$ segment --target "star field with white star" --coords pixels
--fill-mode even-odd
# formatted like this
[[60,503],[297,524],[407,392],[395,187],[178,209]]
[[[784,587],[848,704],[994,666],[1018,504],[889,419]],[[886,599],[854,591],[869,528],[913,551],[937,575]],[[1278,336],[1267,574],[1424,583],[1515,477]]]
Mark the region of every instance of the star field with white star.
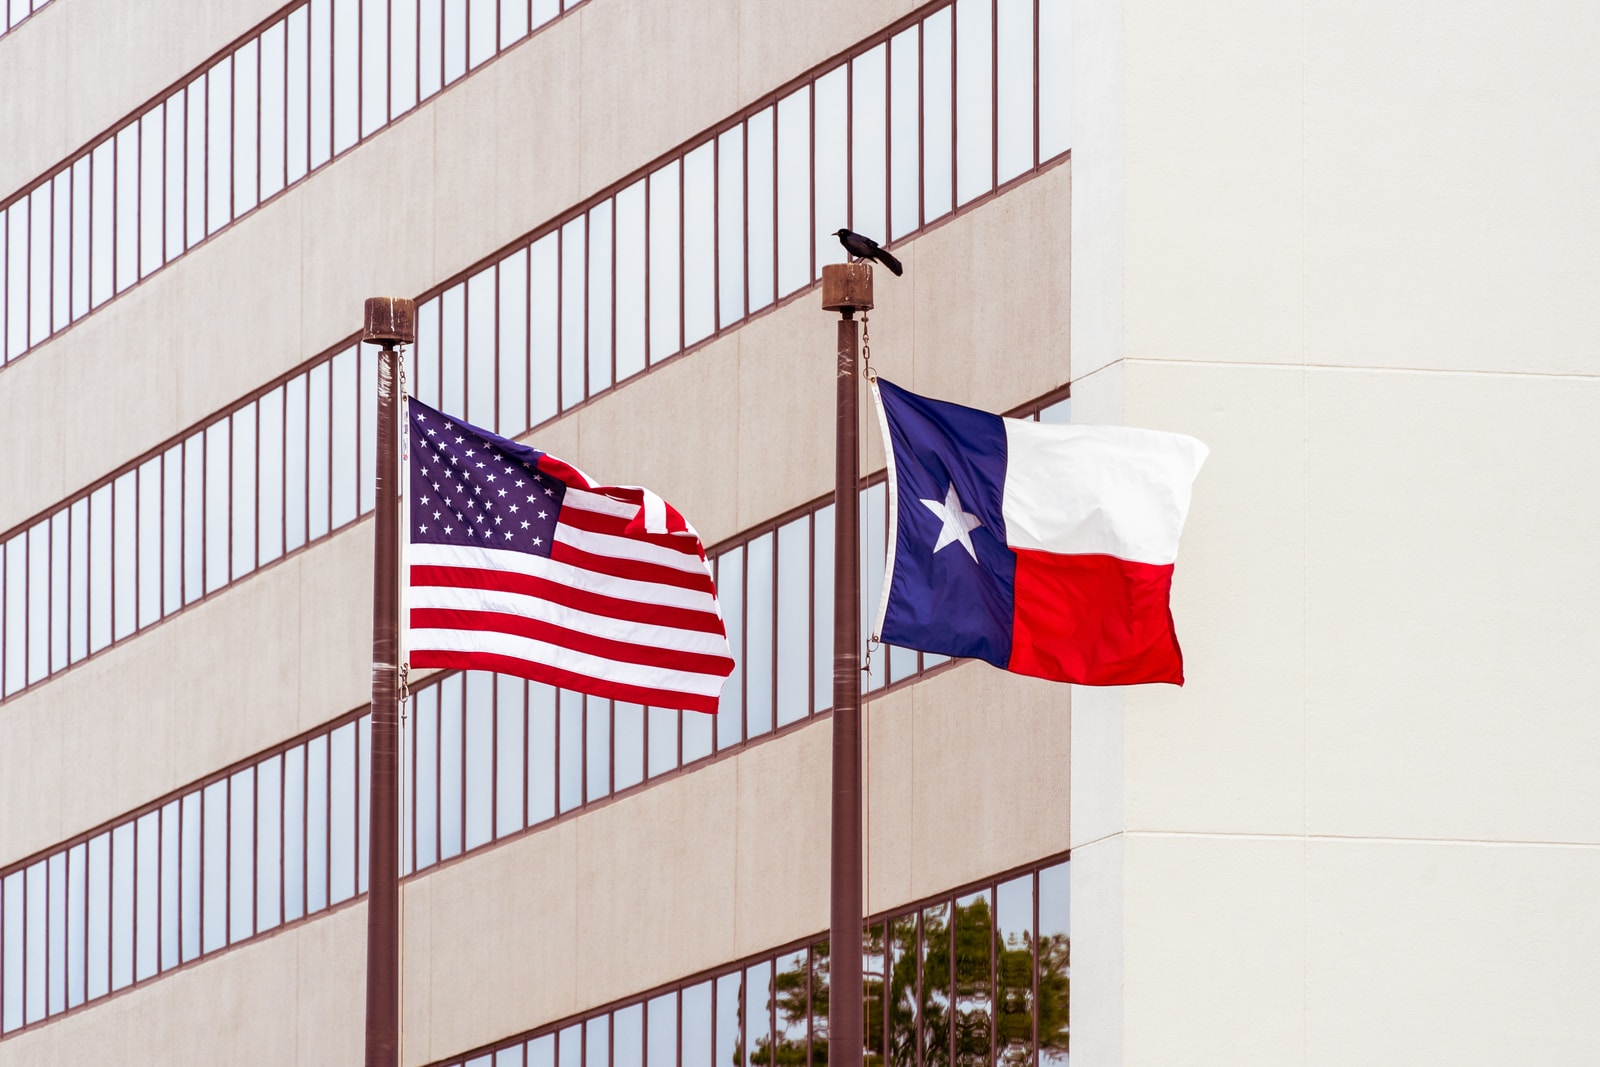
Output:
[[566,487],[558,478],[537,469],[539,452],[454,419],[414,400],[410,401],[410,541],[514,550],[549,557]]

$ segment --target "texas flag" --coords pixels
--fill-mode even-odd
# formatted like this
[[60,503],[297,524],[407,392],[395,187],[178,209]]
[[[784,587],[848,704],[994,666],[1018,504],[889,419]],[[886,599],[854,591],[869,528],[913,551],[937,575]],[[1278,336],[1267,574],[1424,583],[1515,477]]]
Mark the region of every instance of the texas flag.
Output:
[[1049,425],[1013,419],[915,395],[879,378],[873,385],[888,453],[889,553],[877,634],[883,642],[930,652],[981,659],[1015,673],[1091,685],[1183,682],[1183,664],[1168,604],[1173,568],[1194,480],[1209,450],[1199,440],[1178,434],[1114,426]]

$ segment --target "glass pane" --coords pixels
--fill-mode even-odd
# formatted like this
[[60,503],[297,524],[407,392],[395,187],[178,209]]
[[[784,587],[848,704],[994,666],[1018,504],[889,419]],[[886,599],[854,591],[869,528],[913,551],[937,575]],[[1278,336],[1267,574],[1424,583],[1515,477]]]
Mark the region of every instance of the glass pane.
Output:
[[528,359],[527,346],[528,324],[528,253],[519,251],[502,260],[498,267],[498,388],[499,392],[498,425],[502,435],[515,436],[530,427],[527,412],[528,390]]
[[813,121],[815,156],[815,261],[818,265],[845,262],[846,253],[832,232],[849,224],[848,74],[846,66],[841,66],[817,79],[814,85],[813,105],[815,110]]
[[332,0],[310,0],[309,29],[309,119],[310,167],[314,169],[326,163],[331,153],[333,105],[332,83],[333,73]]
[[418,692],[415,701],[416,746],[415,761],[416,816],[415,837],[416,868],[421,870],[438,862],[439,759],[438,738],[438,685],[434,684]]
[[[115,246],[116,176],[116,143],[109,137],[94,149],[91,164],[92,198],[90,220],[90,243],[91,271],[90,298],[92,306],[99,306],[112,295],[114,287],[113,271]],[[18,223],[22,216],[19,205],[14,206],[10,214],[12,256],[10,276],[14,294],[20,274],[19,262],[15,253],[18,247]],[[11,325],[12,337],[21,337],[14,320]],[[14,295],[11,306],[19,306]],[[12,355],[16,355],[17,347],[12,345]]]
[[358,453],[358,420],[357,361],[356,347],[339,352],[331,362],[332,389],[331,456],[332,463],[331,527],[337,529],[354,520],[357,514]]
[[778,144],[777,207],[778,249],[778,296],[785,296],[810,283],[812,250],[811,207],[812,180],[810,150],[810,88],[805,86],[782,99],[777,106]]
[[771,1013],[773,1009],[773,961],[764,960],[746,969],[743,1044],[745,1055],[742,1067],[759,1067],[776,1064],[772,1054]]
[[[865,636],[871,634],[880,600],[884,573],[887,536],[886,487],[884,482],[869,487],[862,495],[860,513],[861,524],[860,557],[862,562],[860,618],[860,633]],[[872,670],[863,677],[863,690],[881,688],[887,681],[886,665],[889,655],[879,655],[872,658]]]
[[282,554],[284,542],[284,410],[285,388],[279,387],[261,398],[257,406],[259,442],[258,467],[259,490],[257,500],[258,515],[257,548],[260,564],[265,565]]
[[[167,450],[162,459],[162,597],[161,612],[166,615],[178,610],[183,606],[184,560],[184,481],[183,460],[184,446],[181,442]],[[74,547],[73,580],[76,584],[80,557]],[[75,517],[73,530],[75,546],[81,531]],[[74,648],[78,639],[76,633],[79,616],[74,612]],[[76,603],[77,592],[75,584],[73,597]]]
[[237,50],[234,56],[233,122],[233,202],[235,215],[239,215],[255,208],[259,194],[259,163],[258,120],[261,110],[259,97],[259,41],[251,41]]
[[895,36],[890,43],[889,72],[890,104],[889,131],[890,237],[896,240],[920,226],[921,152],[920,136],[919,35],[917,28],[913,27]]
[[[695,712],[680,712],[681,752],[681,763],[685,765],[710,755],[713,750],[714,737],[721,715],[720,711],[716,716]],[[733,683],[731,679],[724,685],[724,697]]]
[[[680,1003],[681,1023],[681,1050],[680,1067],[713,1067],[712,1036],[713,1023],[712,1012],[712,983],[707,981],[683,990]],[[651,1067],[659,1067],[652,1059]],[[717,1067],[729,1067],[720,1063]]]
[[746,278],[744,258],[746,248],[744,206],[745,159],[743,126],[737,126],[717,138],[717,179],[716,194],[718,298],[719,308],[717,327],[724,327],[743,317],[745,309],[744,289]]
[[87,995],[86,983],[87,977],[86,959],[87,941],[86,914],[87,890],[87,847],[81,843],[69,850],[67,858],[67,1003],[71,1007],[83,1003]]
[[283,760],[283,918],[285,922],[297,919],[306,913],[305,881],[306,877],[307,812],[306,801],[306,747],[302,745],[285,752]]
[[330,456],[330,364],[325,362],[311,368],[308,381],[307,482],[308,490],[307,539],[315,539],[325,535],[329,530]]
[[964,203],[992,188],[993,144],[993,48],[991,0],[956,0],[957,204]]
[[610,1054],[609,1027],[610,1017],[603,1014],[585,1021],[584,1059],[584,1067],[608,1067]]
[[308,391],[309,377],[301,373],[287,382],[284,388],[285,395],[283,520],[284,528],[284,551],[291,551],[306,542],[309,498],[308,481]]
[[774,133],[775,109],[770,106],[750,118],[746,123],[747,151],[747,242],[748,248],[747,275],[749,310],[753,312],[771,303],[774,298],[776,262],[776,168]]
[[614,241],[612,203],[607,201],[589,211],[588,242],[588,337],[587,341],[588,391],[591,395],[609,387],[613,381],[612,322],[614,308],[612,288],[613,266],[612,257]]
[[605,698],[589,696],[585,698],[586,707],[585,766],[586,770],[585,797],[590,803],[610,794],[611,734],[611,702]]
[[558,355],[559,349],[559,312],[558,235],[553,232],[530,245],[529,290],[529,425],[537,425],[559,411]]
[[618,791],[628,788],[642,781],[644,776],[645,714],[643,706],[618,701],[614,706],[614,777],[613,788]]
[[229,533],[232,543],[231,579],[237,580],[254,570],[256,565],[257,439],[257,406],[251,403],[232,416],[231,474],[232,508]]
[[526,750],[524,735],[526,712],[526,684],[522,679],[501,675],[495,677],[496,691],[496,728],[495,745],[496,821],[495,832],[497,837],[516,832],[524,826],[524,814],[526,810],[524,764]]
[[1033,910],[1032,875],[1027,875],[999,885],[997,890],[995,944],[996,982],[996,1048],[1000,1064],[1006,1067],[1026,1067],[1032,1062],[1033,1042]]
[[466,337],[464,354],[466,403],[464,413],[467,420],[498,432],[496,396],[496,359],[497,283],[496,268],[491,265],[470,278],[465,285],[465,321]]
[[303,177],[309,169],[311,77],[309,54],[309,5],[302,5],[290,13],[287,22],[286,99],[286,179],[291,184]]
[[470,671],[465,674],[465,849],[477,848],[493,837],[494,765],[494,675],[481,671]]
[[1065,862],[1040,870],[1038,878],[1038,1030],[1041,1067],[1066,1067],[1069,1055],[1070,952],[1070,864]]
[[56,1014],[65,1010],[67,985],[66,940],[67,917],[66,912],[68,881],[66,852],[56,852],[48,860],[48,944],[46,966],[48,970],[48,982],[46,1012]]
[[643,1067],[643,1003],[636,1003],[622,1008],[613,1013],[611,1041],[612,1055],[610,1067]]
[[370,514],[375,506],[375,497],[377,430],[377,370],[379,351],[374,345],[357,345],[359,364],[356,380],[358,411],[358,466],[356,485],[358,515]]
[[1030,169],[1033,163],[1034,90],[1033,31],[1034,0],[997,0],[995,33],[997,85],[996,110],[998,124],[995,132],[998,179],[1003,182]]
[[266,931],[278,925],[280,918],[281,847],[283,831],[281,817],[283,808],[282,785],[283,759],[275,755],[257,767],[256,840],[256,929]]
[[416,104],[418,97],[417,71],[418,55],[418,17],[420,4],[390,4],[390,37],[387,62],[380,65],[388,67],[390,78],[390,95],[389,110],[391,117],[402,115]]
[[443,81],[443,0],[419,0],[419,80],[418,100],[425,100],[440,91]]
[[448,85],[464,74],[467,60],[466,19],[467,0],[444,0],[443,27],[443,81]]
[[413,5],[404,3],[392,5],[390,0],[362,0],[359,12],[361,40],[360,72],[361,84],[360,136],[364,138],[384,125],[388,121],[389,45],[389,10],[391,6],[414,9]]
[[34,1022],[45,1015],[46,994],[45,972],[47,923],[48,917],[46,887],[47,862],[39,861],[27,868],[25,879],[26,906],[25,921],[25,1022]]
[[328,907],[329,834],[328,777],[328,736],[324,734],[313,738],[307,744],[307,796],[306,875],[307,885],[305,910],[309,915]]
[[160,836],[160,811],[146,813],[138,821],[136,830],[135,887],[134,979],[142,980],[155,974],[158,968],[159,941],[158,934],[161,899],[157,888],[161,871]]
[[[26,634],[7,635],[16,640],[26,640],[28,649],[28,680],[30,684],[46,677],[50,671],[51,605],[52,539],[50,535],[50,521],[46,519],[28,530],[27,572],[28,618]],[[133,563],[131,550],[127,559],[128,586],[132,586]],[[128,630],[132,628],[132,597],[130,588],[128,598]],[[132,507],[128,522],[119,525],[132,526]]]
[[917,947],[917,927],[916,914],[893,919],[888,923],[889,985],[887,1000],[888,1028],[886,1044],[891,1067],[916,1067],[918,1046]]
[[1072,142],[1071,107],[1071,0],[1039,0],[1038,57],[1039,158],[1041,162],[1070,149]]
[[982,1067],[989,1062],[991,1035],[990,1019],[992,1005],[990,977],[991,970],[992,916],[989,893],[985,890],[955,903],[955,950],[953,987],[955,1019],[955,1067]]
[[[740,1022],[743,1015],[743,972],[736,972],[718,977],[715,983],[714,1054],[712,1062],[719,1065],[741,1065],[745,1063]],[[685,1067],[690,1067],[691,1061],[685,1051]]]
[[[231,56],[221,60],[207,71],[207,95],[205,156],[206,176],[206,233],[214,233],[233,219],[232,195],[233,187],[232,71],[233,61]],[[121,273],[119,268],[119,289]]]
[[863,994],[865,1043],[863,1060],[865,1067],[884,1067],[884,1011],[886,949],[884,924],[873,924],[863,932]]
[[[112,591],[113,539],[112,486],[105,486],[92,493],[89,499],[89,646],[91,652],[104,648],[112,638]],[[21,540],[14,540],[7,554],[8,590],[15,581],[20,592]],[[8,692],[11,687],[8,667]],[[8,592],[8,604],[12,600]]]
[[725,748],[742,740],[743,734],[744,631],[744,548],[740,547],[726,551],[716,558],[716,581],[718,600],[723,617],[735,666],[724,685],[715,722],[718,749]]
[[620,381],[644,369],[646,358],[646,224],[645,219],[646,181],[640,180],[619,193],[615,199],[616,223],[616,306],[615,343],[616,378]]
[[777,682],[778,688],[777,722],[779,726],[805,718],[810,708],[810,685],[812,674],[810,599],[812,586],[810,570],[810,516],[804,516],[782,526],[778,532]]
[[333,0],[333,76],[332,80],[333,102],[333,153],[337,155],[352,146],[358,140],[360,45],[358,34],[360,20],[359,0]]
[[205,592],[211,593],[225,585],[229,581],[230,503],[230,420],[224,419],[211,425],[205,432],[205,553]]
[[280,20],[264,31],[261,40],[260,81],[260,196],[264,199],[280,191],[285,186],[286,76],[286,21]]
[[[670,992],[648,1001],[646,1018],[647,1038],[647,1062],[650,1067],[676,1067],[678,1047],[677,995]],[[689,1028],[685,1027],[685,1037],[689,1032]]]
[[254,932],[254,893],[256,878],[254,867],[255,796],[254,795],[254,768],[247,768],[232,775],[230,794],[229,875],[229,941],[236,942],[251,937]]
[[529,5],[523,0],[499,0],[499,48],[505,49],[526,35],[529,30]]
[[774,650],[774,535],[769,533],[754,540],[747,545],[745,670],[746,680],[746,737],[760,736],[773,728]]
[[[165,231],[162,209],[165,191],[162,172],[165,158],[164,136],[166,127],[164,109],[159,105],[145,113],[140,122],[140,139],[139,272],[141,277],[149,274],[163,264]],[[57,211],[58,217],[65,217],[65,211]]]
[[878,46],[852,61],[851,100],[851,228],[883,242],[889,241],[887,221],[887,155],[888,151],[887,44]]
[[[90,305],[91,237],[90,207],[92,195],[90,157],[86,155],[80,158],[72,167],[71,258],[71,318],[76,319],[87,313]],[[175,224],[179,231],[179,243],[181,247],[182,210],[173,215],[169,206],[169,230]],[[4,255],[0,252],[0,277],[5,273]],[[175,181],[182,183],[182,170],[180,162]],[[172,141],[169,132],[169,153]],[[0,299],[5,294],[0,290]],[[1,347],[5,338],[0,338]],[[182,145],[181,136],[177,144]]]
[[556,760],[557,743],[556,689],[547,685],[531,683],[528,688],[528,802],[527,821],[530,826],[554,817],[556,812],[557,788]]
[[676,353],[680,347],[680,284],[682,245],[680,239],[680,183],[679,164],[675,161],[654,172],[649,179],[649,357],[651,362],[657,362]]
[[558,725],[559,763],[558,793],[560,812],[570,811],[581,803],[583,795],[584,750],[583,740],[584,711],[582,695],[561,689],[559,705],[560,716]]
[[[204,594],[205,497],[205,430],[193,434],[183,442],[183,530],[182,534],[184,603],[191,603]],[[95,598],[91,587],[91,605]]]
[[925,909],[923,913],[922,948],[922,990],[921,1007],[923,1027],[923,1067],[948,1067],[950,1060],[950,973],[951,967],[950,944],[950,904],[942,903]]
[[132,122],[117,132],[116,139],[116,154],[115,287],[119,293],[138,281],[139,249],[139,178],[140,128],[138,122]]
[[3,953],[0,957],[0,990],[4,992],[0,1002],[0,1029],[9,1031],[23,1025],[24,913],[25,876],[20,872],[15,872],[0,883],[0,939],[3,943]]
[[356,832],[356,728],[353,722],[332,731],[329,744],[330,760],[329,847],[330,877],[329,904],[335,904],[356,894]]
[[201,946],[202,882],[201,848],[202,834],[202,794],[198,790],[183,797],[181,806],[180,879],[179,889],[181,940],[181,955],[184,962],[199,956]]
[[462,852],[463,822],[463,697],[464,679],[460,674],[445,679],[439,687],[440,718],[439,727],[440,809],[440,860],[452,857]]
[[[113,483],[112,575],[113,639],[120,640],[133,632],[137,617],[137,514],[136,472],[127,472]],[[42,557],[44,546],[42,542],[38,547]]]
[[[773,1065],[800,1065],[806,1062],[808,1027],[808,1005],[811,977],[808,951],[802,949],[777,958],[771,996],[775,1013],[776,1030],[772,1038],[773,1054],[762,1059]],[[756,1062],[760,1050],[752,1048],[751,1061]],[[825,1002],[817,1008],[826,1010]]]
[[182,926],[180,907],[181,878],[180,847],[182,841],[181,802],[174,799],[161,810],[160,883],[161,896],[160,905],[160,969],[166,970],[176,967],[181,960],[180,937]]
[[586,216],[580,216],[563,225],[561,232],[560,308],[561,324],[561,407],[565,409],[579,403],[587,395],[585,376],[586,367],[585,330],[586,317],[585,290]]
[[159,619],[162,613],[162,506],[163,501],[162,458],[158,456],[142,464],[138,474],[138,610],[137,625],[142,628],[150,625]]
[[228,897],[228,781],[224,779],[206,787],[203,792],[201,874],[201,952],[208,953],[219,949],[227,943]]
[[953,145],[951,8],[945,8],[925,18],[922,28],[922,106],[923,220],[925,224],[949,212],[953,202]]
[[682,713],[676,710],[651,707],[647,713],[648,754],[647,775],[653,777],[673,769],[678,765],[678,728]]
[[812,573],[813,598],[813,710],[819,711],[831,707],[833,700],[832,688],[834,555],[834,506],[830,504],[815,513],[813,519],[814,543],[814,563]]

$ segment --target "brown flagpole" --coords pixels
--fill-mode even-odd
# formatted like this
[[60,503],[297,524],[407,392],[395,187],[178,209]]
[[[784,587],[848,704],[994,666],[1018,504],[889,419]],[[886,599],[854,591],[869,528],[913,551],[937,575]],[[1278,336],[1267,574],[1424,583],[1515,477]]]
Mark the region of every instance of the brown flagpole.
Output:
[[842,314],[837,327],[836,386],[837,393],[834,569],[834,651],[830,935],[828,1025],[830,1067],[861,1067],[864,1041],[862,963],[863,902],[863,825],[860,697],[859,438],[859,325],[853,314],[873,308],[872,267],[866,263],[824,265],[822,272],[822,307]]
[[415,341],[415,302],[401,298],[370,298],[366,300],[362,342],[379,345],[377,389],[377,456],[375,481],[372,692],[371,699],[367,971],[366,980],[365,1067],[398,1067],[400,1007],[398,874],[399,814],[399,718],[400,470],[398,418],[400,349]]

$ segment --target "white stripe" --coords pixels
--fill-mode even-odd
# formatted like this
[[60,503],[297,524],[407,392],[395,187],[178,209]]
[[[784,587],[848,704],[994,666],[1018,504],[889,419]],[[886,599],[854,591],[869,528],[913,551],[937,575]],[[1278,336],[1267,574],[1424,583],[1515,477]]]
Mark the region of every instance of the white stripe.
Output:
[[615,499],[604,494],[572,487],[568,487],[563,497],[563,507],[571,506],[584,510],[624,519],[631,519],[638,513],[639,505]]
[[706,573],[709,577],[709,565],[696,554],[693,555],[670,548],[623,536],[582,530],[558,521],[555,533],[555,541],[592,554],[618,559],[652,563],[687,573]]
[[505,571],[546,579],[586,591],[624,599],[703,611],[715,610],[714,598],[709,592],[642,580],[618,577],[519,551],[422,543],[410,545],[410,561],[413,566],[436,566]]
[[[448,586],[424,586],[412,589],[410,606],[415,609],[431,608],[502,613],[552,624],[598,638],[646,647],[724,656],[731,655],[728,642],[719,634],[670,626],[626,620],[591,613],[532,596],[493,590],[472,589]],[[716,616],[706,613],[708,621]]]
[[870,637],[872,641],[880,641],[882,625],[887,610],[895,567],[898,516],[897,475],[893,446],[886,411],[882,402],[876,376],[868,379],[871,393],[877,413],[887,465],[887,496],[888,506],[887,529],[887,554],[879,606]]
[[508,656],[597,679],[642,687],[713,697],[719,695],[725,680],[722,676],[616,661],[545,642],[492,631],[471,631],[447,629],[418,629],[413,632],[413,648],[449,652],[484,652]]
[[1125,427],[1041,424],[1006,418],[1007,462],[1002,508],[1008,546],[1064,554],[1102,554],[1133,562],[1168,564],[1174,562],[1190,503],[1192,484],[1208,452],[1204,443],[1185,435]]

